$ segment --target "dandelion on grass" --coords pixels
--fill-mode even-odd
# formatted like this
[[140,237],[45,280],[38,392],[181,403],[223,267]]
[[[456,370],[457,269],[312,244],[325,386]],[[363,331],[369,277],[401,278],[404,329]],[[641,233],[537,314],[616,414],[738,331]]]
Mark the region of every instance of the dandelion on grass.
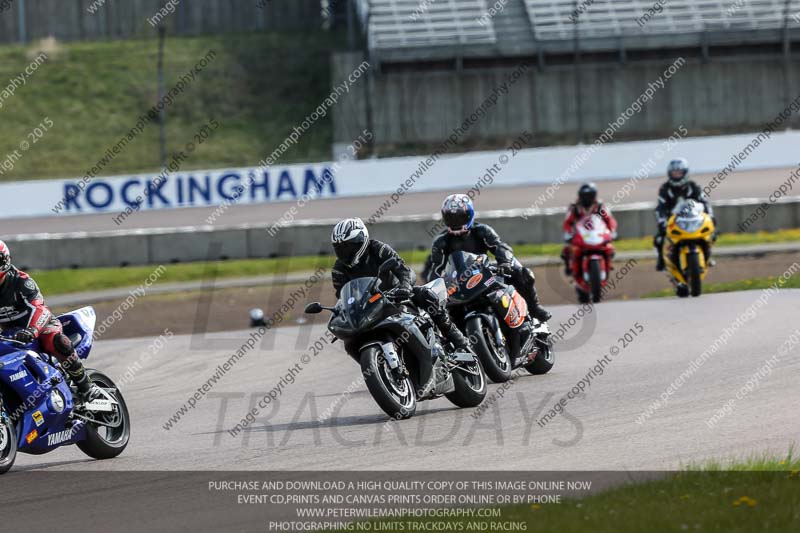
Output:
[[743,496],[738,500],[732,503],[734,507],[739,507],[745,505],[751,508],[757,506],[757,501],[747,496]]

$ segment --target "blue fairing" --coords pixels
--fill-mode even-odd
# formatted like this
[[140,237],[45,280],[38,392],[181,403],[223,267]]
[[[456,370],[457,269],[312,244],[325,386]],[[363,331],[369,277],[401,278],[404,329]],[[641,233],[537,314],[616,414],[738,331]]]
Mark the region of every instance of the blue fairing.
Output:
[[[0,341],[0,392],[7,415],[15,422],[19,439],[18,448],[20,452],[32,454],[44,454],[62,446],[82,441],[86,436],[85,424],[81,421],[69,421],[74,406],[72,392],[59,370],[51,362],[49,356],[39,354],[37,341],[25,347],[10,341]],[[78,334],[82,337],[75,345],[78,356],[85,359],[90,353],[95,322],[95,312],[90,306],[59,317],[67,336]]]
[[78,334],[81,338],[79,342],[74,346],[79,357],[82,359],[88,358],[93,342],[93,334],[96,322],[96,315],[93,307],[85,307],[80,309],[58,317],[63,326],[64,333],[69,337]]

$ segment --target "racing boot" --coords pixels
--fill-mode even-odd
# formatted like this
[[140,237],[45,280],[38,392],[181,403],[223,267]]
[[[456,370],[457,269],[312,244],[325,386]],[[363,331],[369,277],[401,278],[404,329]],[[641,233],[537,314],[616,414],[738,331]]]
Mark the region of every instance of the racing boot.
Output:
[[548,322],[552,318],[552,314],[542,307],[536,288],[532,285],[528,291],[525,291],[529,294],[523,294],[528,305],[530,313],[530,315],[538,321],[544,323]]
[[434,322],[441,333],[449,342],[453,344],[456,350],[470,351],[471,349],[469,341],[453,323],[446,310],[442,308],[438,310],[432,317]]
[[664,237],[661,235],[657,235],[654,239],[654,247],[657,253],[656,270],[658,272],[663,272],[665,269],[665,264],[663,254],[663,243]]
[[70,380],[77,388],[78,396],[82,403],[87,403],[97,398],[102,396],[102,390],[91,382],[80,359],[75,352],[74,354],[62,362],[62,366],[66,372]]
[[448,330],[445,334],[448,341],[451,342],[458,351],[471,351],[471,345],[468,338],[461,333],[461,332],[454,324],[450,323],[450,326]]
[[571,277],[572,275],[571,260],[569,256],[568,248],[565,247],[562,251],[561,258],[564,263],[564,272],[567,277]]
[[552,314],[545,309],[539,304],[537,304],[531,308],[531,316],[541,323],[545,323],[552,319]]

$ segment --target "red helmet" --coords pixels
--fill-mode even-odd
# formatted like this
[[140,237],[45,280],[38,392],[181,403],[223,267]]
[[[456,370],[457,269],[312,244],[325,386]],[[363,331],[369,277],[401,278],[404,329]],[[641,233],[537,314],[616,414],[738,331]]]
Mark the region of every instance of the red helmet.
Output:
[[11,255],[10,250],[4,241],[0,241],[0,283],[5,279],[6,273],[10,270],[12,265],[11,260]]

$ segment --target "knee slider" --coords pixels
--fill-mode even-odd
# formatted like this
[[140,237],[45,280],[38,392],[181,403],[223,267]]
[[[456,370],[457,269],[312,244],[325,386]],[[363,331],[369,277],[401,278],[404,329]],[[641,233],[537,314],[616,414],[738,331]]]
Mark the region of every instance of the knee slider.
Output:
[[71,356],[74,351],[74,348],[72,343],[67,336],[62,333],[56,334],[53,339],[53,346],[56,352],[60,355],[67,357]]
[[531,285],[535,284],[535,277],[532,271],[528,268],[524,267],[520,267],[519,275],[522,282]]

